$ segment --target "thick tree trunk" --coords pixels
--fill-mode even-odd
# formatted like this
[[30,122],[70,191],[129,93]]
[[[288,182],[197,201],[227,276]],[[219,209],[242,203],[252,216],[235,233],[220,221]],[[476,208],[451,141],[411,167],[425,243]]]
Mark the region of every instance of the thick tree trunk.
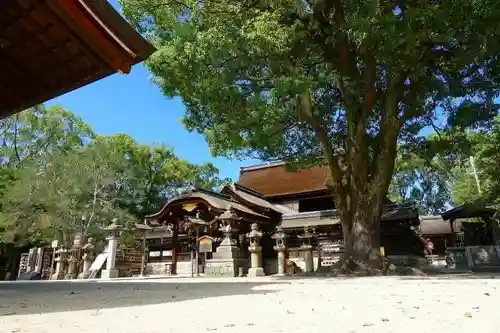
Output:
[[382,206],[383,199],[378,197],[378,192],[372,193],[365,187],[363,192],[352,195],[354,200],[349,200],[351,205],[339,209],[342,222],[342,230],[344,239],[345,249],[344,256],[342,261],[345,269],[346,263],[350,270],[377,269],[381,268],[380,253],[380,229]]
[[362,263],[371,266],[378,265],[379,261],[380,237],[380,222],[377,216],[373,216],[373,210],[360,207],[354,212],[352,220],[343,225],[343,231],[345,247],[344,259],[352,262],[358,264]]

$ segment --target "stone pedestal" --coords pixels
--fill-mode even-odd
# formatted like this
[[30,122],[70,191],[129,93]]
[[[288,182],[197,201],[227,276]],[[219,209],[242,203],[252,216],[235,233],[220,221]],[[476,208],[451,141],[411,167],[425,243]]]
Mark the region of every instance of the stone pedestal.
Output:
[[233,233],[237,234],[238,230],[234,226],[235,221],[242,220],[236,214],[235,209],[229,205],[225,212],[216,218],[221,224],[219,230],[224,234],[224,238],[213,254],[213,258],[208,260],[205,265],[205,275],[210,276],[227,276],[236,277],[239,273],[240,267],[246,267],[245,260],[241,258],[240,248],[236,246],[236,242],[233,238]]
[[83,266],[82,271],[79,276],[80,279],[84,279],[87,278],[88,273],[93,262],[95,258],[94,252],[95,246],[93,243],[93,238],[89,238],[87,241],[87,244],[83,246],[82,251],[83,249],[83,254],[82,258],[83,262]]
[[223,240],[217,248],[215,253],[213,253],[213,258],[208,260],[207,261],[205,267],[205,275],[214,276],[229,276],[234,277],[238,276],[239,272],[239,267],[244,267],[245,265],[244,261],[240,257],[240,249],[234,245],[234,242],[227,233]]
[[101,279],[111,279],[116,278],[120,277],[119,276],[118,272],[119,273],[117,269],[104,269],[106,270],[102,270],[101,275]]
[[73,257],[70,257],[68,260],[68,271],[66,275],[65,274],[65,279],[67,280],[76,278],[76,269],[77,259]]
[[118,270],[115,269],[116,259],[116,255],[118,242],[118,238],[122,229],[120,225],[117,224],[117,220],[115,218],[112,224],[104,229],[109,232],[107,239],[108,243],[107,252],[106,269],[102,271],[101,276],[102,279],[107,279],[114,278],[118,277]]
[[261,258],[261,250],[262,250],[261,246],[256,246],[254,245],[249,247],[249,250],[251,254],[251,268],[249,269],[248,276],[250,277],[265,276],[264,271],[262,267]]
[[65,249],[60,249],[56,252],[59,256],[55,259],[56,265],[55,273],[52,275],[51,280],[59,280],[64,279],[67,260],[67,250]]
[[305,271],[306,273],[313,272],[314,270],[314,265],[313,258],[312,247],[313,246],[304,244],[300,246],[299,251],[302,251],[305,264]]
[[285,275],[286,265],[286,254],[285,256],[286,247],[282,245],[276,245],[278,246],[274,246],[274,248],[277,252],[278,256],[277,257],[278,271],[277,275],[279,276],[283,276]]
[[311,239],[315,236],[310,231],[308,227],[304,227],[304,233],[300,235],[296,236],[302,240],[302,244],[299,249],[303,254],[303,256],[305,263],[305,273],[309,273],[314,271],[314,266],[312,250]]
[[251,231],[245,236],[250,240],[250,244],[249,248],[248,248],[251,254],[250,258],[251,260],[251,267],[249,270],[248,276],[254,277],[261,276],[265,276],[264,271],[262,267],[262,260],[261,256],[262,248],[259,243],[259,242],[263,235],[258,229],[258,224],[254,222],[251,226]]
[[276,233],[270,237],[276,241],[276,246],[275,244],[274,249],[278,254],[277,259],[278,267],[278,271],[277,276],[284,276],[286,271],[286,250],[287,252],[286,242],[288,235],[286,234],[281,226],[276,226]]

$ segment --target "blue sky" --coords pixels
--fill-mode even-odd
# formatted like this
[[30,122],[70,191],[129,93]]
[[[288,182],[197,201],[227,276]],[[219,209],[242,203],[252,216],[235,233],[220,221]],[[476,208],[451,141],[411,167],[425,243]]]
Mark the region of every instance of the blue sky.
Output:
[[[58,104],[78,115],[93,128],[96,133],[106,135],[118,133],[126,133],[141,143],[164,143],[173,148],[178,156],[194,163],[212,162],[220,171],[220,176],[238,179],[240,166],[258,163],[258,161],[233,161],[222,158],[213,158],[203,136],[186,131],[180,121],[184,111],[184,107],[180,99],[169,100],[163,96],[158,88],[151,83],[150,75],[143,65],[139,64],[134,67],[129,75],[115,74],[99,81],[52,100],[45,104],[50,105]],[[117,8],[117,0],[111,0],[112,4]]]

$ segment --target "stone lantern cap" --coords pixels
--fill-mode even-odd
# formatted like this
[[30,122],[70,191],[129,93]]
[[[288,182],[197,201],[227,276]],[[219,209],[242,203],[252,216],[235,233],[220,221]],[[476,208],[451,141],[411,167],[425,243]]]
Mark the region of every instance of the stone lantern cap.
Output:
[[270,237],[273,239],[279,240],[283,240],[287,238],[288,238],[289,235],[285,233],[283,227],[281,226],[277,226],[276,229],[276,233],[275,233]]
[[252,223],[251,227],[251,231],[248,233],[247,233],[246,237],[250,239],[258,239],[262,238],[263,234],[263,233],[258,230],[258,224],[256,223]]
[[300,239],[310,239],[314,237],[313,233],[311,233],[309,228],[307,227],[304,228],[304,233],[300,235],[298,235],[296,236]]
[[242,220],[242,218],[237,216],[236,211],[232,205],[228,205],[226,210],[220,216],[216,217],[217,220],[228,221],[237,221]]
[[78,249],[82,247],[82,236],[79,234],[78,234],[74,236],[72,247],[74,249]]
[[83,250],[90,250],[95,248],[95,245],[93,243],[94,239],[91,237],[90,237],[87,239],[87,243],[83,246]]
[[113,219],[111,224],[103,228],[103,230],[112,231],[119,231],[123,230],[123,227],[119,224],[117,219]]
[[135,230],[142,231],[150,231],[154,229],[146,224],[135,223],[133,228],[134,232]]

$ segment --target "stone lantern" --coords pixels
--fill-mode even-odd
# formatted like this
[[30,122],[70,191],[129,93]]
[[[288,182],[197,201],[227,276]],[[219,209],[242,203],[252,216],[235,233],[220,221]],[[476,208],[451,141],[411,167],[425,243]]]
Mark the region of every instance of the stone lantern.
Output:
[[106,269],[102,270],[101,277],[103,279],[118,278],[118,271],[115,267],[116,259],[117,246],[121,231],[123,230],[122,226],[118,224],[118,220],[116,218],[112,220],[112,224],[102,229],[108,231],[108,236],[106,239],[108,242],[107,252]]
[[76,235],[74,238],[72,246],[69,250],[68,267],[68,271],[65,277],[65,279],[73,279],[77,278],[78,274],[77,269],[77,265],[80,259],[79,257],[80,255],[80,251],[82,247],[81,242],[81,235]]
[[276,240],[276,244],[274,247],[278,254],[278,276],[285,276],[286,256],[285,254],[287,249],[286,244],[286,240],[288,236],[284,231],[282,227],[283,226],[277,226],[276,229],[276,233],[271,236],[271,238]]
[[223,238],[209,262],[205,266],[205,274],[217,276],[231,276],[236,277],[242,271],[242,267],[246,267],[246,260],[242,259],[240,248],[236,246],[236,239],[233,239],[233,234],[237,234],[238,230],[235,225],[237,221],[241,221],[243,219],[237,215],[233,205],[228,205],[226,210],[219,216],[215,218],[215,222],[219,224],[219,231],[223,233]]
[[55,255],[57,256],[54,261],[56,265],[55,272],[52,277],[51,279],[54,280],[59,280],[64,278],[67,260],[67,249],[66,249],[62,246],[58,249],[60,250],[55,251]]
[[300,235],[296,236],[303,241],[298,251],[302,251],[304,255],[303,256],[305,263],[305,271],[306,273],[313,272],[314,268],[311,240],[314,236],[310,231],[311,230],[307,227],[304,228],[304,233]]
[[93,238],[89,237],[91,238],[88,238],[87,243],[83,246],[82,250],[83,252],[82,260],[83,258],[83,267],[81,275],[80,273],[80,278],[83,279],[87,278],[87,275],[93,262],[95,258],[95,246],[93,243]]
[[233,238],[233,234],[239,232],[234,223],[243,219],[237,216],[234,208],[230,204],[224,212],[216,219],[220,222],[220,226],[219,230],[223,233],[224,237],[220,245],[228,245],[235,246],[235,241]]
[[251,231],[245,236],[250,240],[249,250],[251,254],[251,266],[248,272],[248,276],[252,277],[261,276],[265,276],[264,271],[262,267],[261,258],[262,247],[260,245],[260,240],[264,234],[258,230],[258,224],[254,222],[251,226]]

